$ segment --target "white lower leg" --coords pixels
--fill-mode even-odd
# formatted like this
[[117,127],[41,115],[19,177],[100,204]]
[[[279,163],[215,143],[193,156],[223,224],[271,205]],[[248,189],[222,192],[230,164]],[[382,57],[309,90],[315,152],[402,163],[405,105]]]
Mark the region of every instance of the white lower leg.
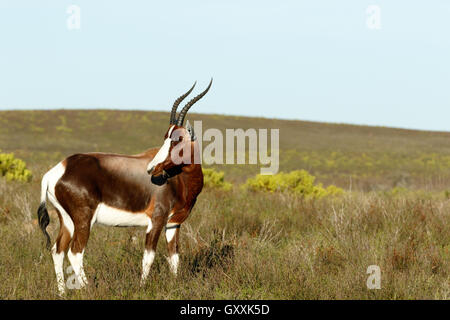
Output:
[[73,254],[71,250],[69,249],[68,253],[68,257],[74,272],[77,277],[77,278],[81,288],[87,285],[87,278],[86,278],[83,266],[83,258],[84,250],[80,253]]
[[[150,269],[151,266],[154,260],[155,254],[156,253],[152,250],[147,250],[147,248],[144,252],[144,254],[142,262],[142,271],[141,280],[140,284],[143,285],[145,282],[148,276]],[[148,220],[148,226],[146,231],[147,237],[150,232],[151,232],[152,228],[152,222],[150,218]]]
[[152,250],[145,250],[142,263],[142,268],[141,285],[144,284],[146,279],[147,279],[150,269],[151,266],[154,260],[155,254],[156,253]]
[[58,290],[60,294],[64,294],[65,292],[64,274],[63,271],[64,251],[63,251],[59,253],[56,252],[56,244],[55,244],[52,249],[52,256],[54,263],[54,267],[56,275]]
[[168,260],[170,269],[173,274],[177,275],[178,266],[179,262],[179,255],[176,253],[169,257]]
[[[166,234],[166,239],[169,246],[173,246],[174,244],[175,243],[172,243],[177,241],[177,234],[180,230],[177,228],[168,228],[170,229],[166,229],[165,236]],[[179,261],[179,257],[178,253],[176,253],[167,258],[171,272],[176,275],[177,273]],[[170,224],[167,225],[170,226]]]

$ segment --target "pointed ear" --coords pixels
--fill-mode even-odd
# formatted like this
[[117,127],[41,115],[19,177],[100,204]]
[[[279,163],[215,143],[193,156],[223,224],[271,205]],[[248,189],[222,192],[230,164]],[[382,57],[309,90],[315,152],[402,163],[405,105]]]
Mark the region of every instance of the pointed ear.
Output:
[[190,135],[192,141],[196,140],[196,138],[194,130],[189,121],[189,119],[186,124],[186,129]]

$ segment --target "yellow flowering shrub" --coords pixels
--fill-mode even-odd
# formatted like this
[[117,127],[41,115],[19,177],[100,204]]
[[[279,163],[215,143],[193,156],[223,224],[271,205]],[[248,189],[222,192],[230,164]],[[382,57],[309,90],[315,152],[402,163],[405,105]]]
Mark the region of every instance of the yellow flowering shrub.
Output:
[[224,172],[220,171],[217,171],[213,169],[208,169],[202,168],[203,172],[204,180],[204,186],[210,188],[216,188],[221,189],[227,191],[232,189],[232,184],[225,181],[224,178]]
[[343,193],[343,190],[333,185],[325,188],[320,184],[314,185],[315,177],[304,170],[297,170],[287,173],[280,172],[274,175],[257,175],[253,178],[249,178],[244,185],[245,188],[255,191],[276,192],[281,192],[286,191],[307,197],[318,198],[331,195],[338,195]]
[[0,153],[0,176],[4,176],[7,181],[17,180],[15,181],[29,182],[32,177],[31,171],[26,168],[26,164],[23,160],[15,158],[13,153]]

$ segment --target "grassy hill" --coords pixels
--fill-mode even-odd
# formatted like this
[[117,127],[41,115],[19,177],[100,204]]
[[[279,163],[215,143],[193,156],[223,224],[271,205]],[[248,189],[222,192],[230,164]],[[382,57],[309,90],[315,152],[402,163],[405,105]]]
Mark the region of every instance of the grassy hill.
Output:
[[[237,185],[260,171],[253,165],[222,165],[217,167],[226,172],[226,180],[233,182],[234,186],[230,191],[204,187],[190,216],[181,227],[180,273],[175,279],[169,271],[164,235],[160,240],[148,283],[142,288],[139,284],[146,228],[114,228],[95,225],[86,248],[84,265],[89,284],[84,290],[68,290],[66,299],[449,299],[450,249],[450,132],[431,132],[375,127],[197,114],[191,113],[189,119],[203,121],[203,129],[212,128],[280,128],[280,170],[306,169],[317,177],[318,182],[337,185],[347,190],[342,196],[306,199],[288,192],[265,193],[239,189]],[[0,179],[0,299],[59,299],[51,254],[45,250],[44,237],[37,225],[36,212],[40,199],[40,179],[47,170],[72,153],[96,151],[132,154],[160,145],[168,125],[169,113],[156,112],[93,110],[87,111],[0,111],[0,149],[26,161],[33,174],[32,182],[25,183]],[[381,289],[368,289],[366,282],[369,276],[366,271],[370,265],[380,266]],[[49,205],[51,220],[48,230],[54,242],[60,225],[55,211]],[[72,276],[65,261],[66,280]]]
[[[376,127],[256,118],[215,115],[207,115],[190,113],[188,119],[202,121],[204,131],[209,128],[217,128],[225,134],[225,128],[276,128],[280,129],[280,171],[289,171],[304,168],[317,177],[318,181],[327,184],[335,184],[346,189],[375,190],[386,190],[397,186],[418,189],[445,189],[450,187],[450,132],[429,132],[380,127]],[[0,148],[5,152],[14,152],[16,156],[25,160],[38,178],[40,174],[65,157],[74,153],[95,151],[134,154],[149,148],[162,145],[162,135],[167,131],[169,114],[164,112],[93,110],[57,110],[53,111],[0,111]],[[218,165],[217,168],[226,172],[226,179],[239,182],[259,172],[258,165]]]

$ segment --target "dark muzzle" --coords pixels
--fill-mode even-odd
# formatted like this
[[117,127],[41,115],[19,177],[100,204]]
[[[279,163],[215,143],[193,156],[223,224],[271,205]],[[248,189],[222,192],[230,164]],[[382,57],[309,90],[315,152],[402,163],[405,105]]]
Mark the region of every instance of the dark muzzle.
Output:
[[151,178],[151,182],[159,186],[160,186],[166,183],[168,178],[170,178],[169,174],[164,170],[163,171],[160,175],[154,176],[156,175],[152,175]]

